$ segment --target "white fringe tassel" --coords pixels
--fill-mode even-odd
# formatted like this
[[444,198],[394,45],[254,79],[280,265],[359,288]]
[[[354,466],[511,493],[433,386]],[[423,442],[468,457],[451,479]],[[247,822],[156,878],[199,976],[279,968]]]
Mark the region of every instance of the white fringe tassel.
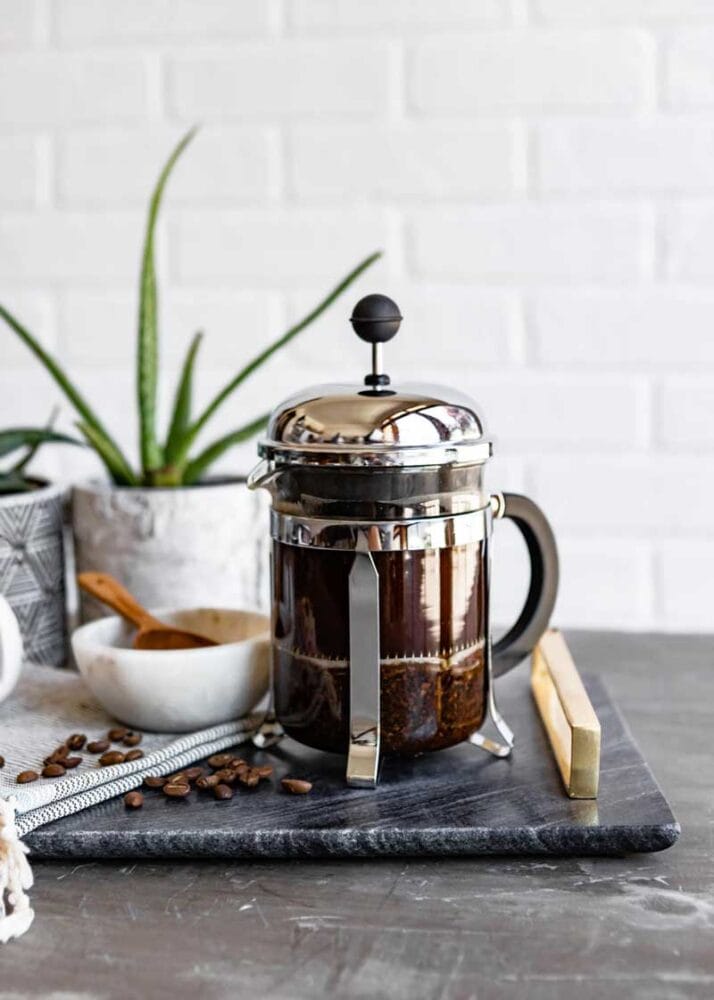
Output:
[[6,800],[0,798],[0,943],[6,943],[10,940],[22,936],[32,924],[34,915],[27,892],[33,885],[33,874],[27,858],[28,849],[19,839],[15,822],[14,799]]

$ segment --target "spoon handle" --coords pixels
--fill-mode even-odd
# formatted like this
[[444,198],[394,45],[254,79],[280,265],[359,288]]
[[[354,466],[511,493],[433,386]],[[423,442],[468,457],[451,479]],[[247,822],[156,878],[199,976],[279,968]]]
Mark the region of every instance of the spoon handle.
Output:
[[156,619],[113,577],[107,573],[87,572],[79,573],[77,578],[79,586],[84,590],[115,611],[138,628],[149,625],[158,624]]

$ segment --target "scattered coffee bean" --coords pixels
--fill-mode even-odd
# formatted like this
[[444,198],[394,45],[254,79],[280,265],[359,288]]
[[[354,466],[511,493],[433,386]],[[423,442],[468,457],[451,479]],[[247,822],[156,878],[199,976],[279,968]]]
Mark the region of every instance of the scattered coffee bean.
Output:
[[142,750],[137,748],[129,751],[125,754],[125,761],[130,762],[141,758],[145,755]]
[[215,773],[214,775],[207,776],[203,775],[196,780],[196,787],[201,790],[207,790],[216,787],[220,782],[220,780]]
[[234,770],[230,768],[223,768],[214,772],[214,777],[217,778],[219,783],[234,784],[238,776]]
[[102,767],[116,765],[124,762],[125,756],[121,751],[109,751],[102,754],[99,759],[99,763]]
[[257,773],[259,778],[262,779],[269,778],[273,773],[273,767],[269,765],[263,765],[252,769]]
[[27,770],[18,774],[16,778],[16,782],[21,784],[28,783],[36,781],[39,777],[38,773],[32,770]]
[[66,772],[65,768],[62,764],[56,763],[50,763],[43,768],[42,773],[43,777],[51,778],[63,776]]
[[232,755],[227,753],[221,753],[210,756],[207,762],[209,766],[215,769],[219,769],[228,766],[232,763],[233,759]]
[[1,754],[0,756],[0,769],[2,769],[5,765],[5,759]]
[[220,783],[214,787],[213,792],[215,798],[219,800],[228,800],[232,798],[234,794],[233,790],[228,784]]
[[189,783],[166,783],[163,787],[163,793],[169,797],[182,798],[190,794],[191,789]]
[[44,759],[44,764],[57,763],[61,763],[69,754],[69,748],[67,744],[60,744],[50,755]]
[[122,741],[125,746],[132,747],[136,747],[141,743],[142,739],[142,734],[137,732],[129,732],[124,737]]
[[69,736],[67,741],[67,745],[70,750],[77,751],[82,750],[86,742],[87,738],[85,734],[76,733]]
[[189,782],[193,782],[203,775],[203,769],[199,766],[195,766],[189,768],[184,771],[185,775]]
[[249,769],[248,771],[240,773],[238,777],[241,783],[247,787],[256,787],[258,784],[260,779],[258,773],[253,769]]
[[282,778],[281,783],[282,787],[291,794],[306,794],[310,792],[312,788],[312,783],[306,780],[291,778]]
[[168,776],[167,781],[168,783],[177,784],[189,784],[189,780],[185,771],[180,771],[175,773]]
[[123,740],[128,734],[129,730],[125,727],[116,727],[109,730],[107,734],[109,740],[115,742]]
[[87,743],[86,749],[91,753],[100,754],[106,752],[110,746],[109,740],[101,739]]
[[82,756],[72,756],[66,758],[62,760],[61,765],[66,769],[73,769],[81,764],[82,760]]
[[141,808],[144,803],[144,798],[141,792],[135,790],[127,793],[124,797],[124,803],[127,808],[136,809]]
[[144,778],[144,785],[149,788],[157,789],[162,788],[166,783],[168,779],[164,776],[149,775]]
[[249,766],[246,760],[237,757],[233,757],[230,764],[231,767],[236,768],[244,766]]

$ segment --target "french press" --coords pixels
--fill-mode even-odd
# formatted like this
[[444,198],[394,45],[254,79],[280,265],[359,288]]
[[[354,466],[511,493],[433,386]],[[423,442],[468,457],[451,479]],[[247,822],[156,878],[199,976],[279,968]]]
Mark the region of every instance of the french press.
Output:
[[[350,320],[358,337],[372,345],[372,363],[363,385],[317,385],[293,396],[274,409],[259,449],[261,460],[249,479],[250,488],[265,487],[271,493],[272,579],[272,694],[277,722],[268,719],[261,736],[264,743],[280,729],[307,746],[347,754],[346,779],[349,785],[372,787],[377,785],[381,753],[417,754],[449,747],[467,740],[500,757],[510,754],[514,736],[498,711],[492,681],[526,657],[545,630],[555,602],[559,563],[553,532],[541,510],[524,495],[486,492],[483,470],[493,450],[483,420],[470,398],[432,385],[393,386],[383,367],[382,348],[398,331],[402,318],[395,303],[384,295],[369,295],[357,304]],[[492,645],[490,617],[490,548],[493,519],[512,518],[526,541],[532,571],[525,605],[514,626]]]

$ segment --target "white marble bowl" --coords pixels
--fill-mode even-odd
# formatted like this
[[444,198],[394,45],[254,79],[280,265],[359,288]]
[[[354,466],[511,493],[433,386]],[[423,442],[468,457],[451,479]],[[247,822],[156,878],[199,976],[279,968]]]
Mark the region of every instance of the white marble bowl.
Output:
[[186,732],[237,719],[251,711],[265,695],[269,680],[269,619],[256,612],[225,609],[198,608],[191,610],[158,610],[154,612],[160,620],[206,635],[221,644],[216,646],[190,650],[142,651],[131,648],[134,629],[117,616],[107,617],[79,627],[72,635],[72,646],[79,671],[102,706],[120,721],[140,730],[158,732]]

